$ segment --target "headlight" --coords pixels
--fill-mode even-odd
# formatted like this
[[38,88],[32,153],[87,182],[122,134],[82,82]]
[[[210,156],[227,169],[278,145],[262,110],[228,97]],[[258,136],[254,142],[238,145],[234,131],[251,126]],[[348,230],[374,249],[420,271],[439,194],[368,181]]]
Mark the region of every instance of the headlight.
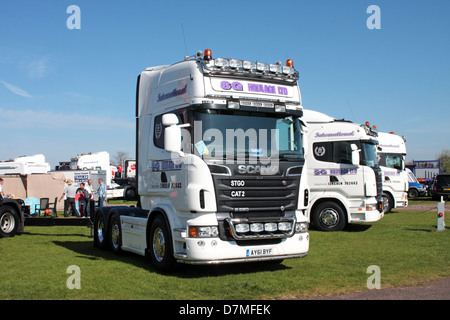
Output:
[[250,226],[250,231],[253,232],[260,232],[264,231],[264,225],[261,223],[252,223]]
[[285,74],[294,74],[295,71],[293,67],[287,66],[283,66],[282,68],[282,72]]
[[215,66],[220,67],[228,67],[229,65],[229,60],[221,58],[217,58],[216,60],[215,58]]
[[281,65],[277,64],[271,64],[270,67],[269,66],[271,72],[277,73],[281,73],[282,68]]
[[229,66],[232,68],[242,68],[243,64],[242,61],[234,59],[231,59],[229,62]]
[[250,228],[249,230],[249,226],[248,224],[244,224],[240,223],[242,224],[237,224],[235,227],[236,232],[240,233],[244,233],[249,232]]
[[277,223],[265,223],[264,226],[264,230],[268,232],[272,232],[277,231]]
[[278,229],[281,231],[290,231],[291,229],[291,223],[289,222],[279,222],[278,225]]
[[269,71],[269,65],[264,63],[257,63],[256,67],[258,71],[260,71],[264,72]]
[[296,223],[295,230],[296,233],[300,233],[307,232],[308,230],[308,223],[304,222],[298,222],[300,223]]
[[256,68],[256,63],[249,61],[243,61],[243,68],[247,70],[257,69]]
[[189,229],[189,236],[193,238],[199,238],[216,237],[219,235],[217,226],[190,226]]

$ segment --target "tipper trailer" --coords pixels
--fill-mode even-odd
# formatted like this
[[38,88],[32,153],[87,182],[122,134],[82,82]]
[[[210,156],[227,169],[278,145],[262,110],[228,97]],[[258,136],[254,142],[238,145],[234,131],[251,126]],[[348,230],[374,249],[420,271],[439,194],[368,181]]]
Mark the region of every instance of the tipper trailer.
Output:
[[175,64],[148,68],[138,76],[136,99],[136,138],[137,182],[139,198],[138,207],[105,207],[97,209],[94,226],[94,245],[103,248],[109,247],[116,252],[123,250],[149,256],[156,269],[167,270],[177,262],[193,264],[210,264],[270,260],[274,261],[305,256],[309,248],[308,220],[306,214],[309,192],[304,168],[302,110],[297,71],[289,59],[284,67],[278,62],[274,64],[258,63],[233,59],[213,58],[210,49]]

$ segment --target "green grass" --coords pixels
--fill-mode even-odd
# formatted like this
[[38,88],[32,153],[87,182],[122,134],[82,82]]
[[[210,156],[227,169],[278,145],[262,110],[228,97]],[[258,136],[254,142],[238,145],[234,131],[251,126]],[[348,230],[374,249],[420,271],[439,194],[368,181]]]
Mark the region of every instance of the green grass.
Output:
[[[370,264],[381,267],[381,288],[404,285],[415,285],[422,282],[450,276],[450,231],[436,232],[436,213],[432,211],[421,213],[408,211],[398,212],[394,211],[378,222],[367,225],[352,225],[342,232],[327,233],[311,230],[310,235],[310,250],[306,258],[285,260],[281,265],[275,266],[262,263],[213,266],[194,266],[182,265],[174,274],[163,274],[156,272],[144,257],[126,253],[118,257],[110,252],[93,248],[93,241],[90,237],[90,229],[86,227],[27,227],[24,233],[13,238],[0,239],[0,299],[165,299],[271,299],[336,294],[367,290],[366,281],[369,276],[366,272]],[[66,281],[71,274],[65,273],[70,265],[78,265],[81,271],[81,290],[66,288]],[[450,222],[447,217],[447,227]]]

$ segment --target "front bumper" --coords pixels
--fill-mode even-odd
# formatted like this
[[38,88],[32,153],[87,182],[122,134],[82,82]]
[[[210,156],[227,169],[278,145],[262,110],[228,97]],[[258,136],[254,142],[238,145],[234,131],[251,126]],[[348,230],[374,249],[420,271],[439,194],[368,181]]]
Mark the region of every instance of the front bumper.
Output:
[[[306,256],[309,249],[309,232],[304,232],[295,234],[289,238],[279,239],[276,243],[270,242],[266,244],[262,241],[251,241],[246,246],[245,241],[238,244],[236,241],[224,241],[219,238],[185,238],[186,248],[186,252],[175,254],[177,261],[181,263],[194,264],[214,264],[277,260],[292,258],[297,258]],[[255,242],[260,242],[255,245]]]

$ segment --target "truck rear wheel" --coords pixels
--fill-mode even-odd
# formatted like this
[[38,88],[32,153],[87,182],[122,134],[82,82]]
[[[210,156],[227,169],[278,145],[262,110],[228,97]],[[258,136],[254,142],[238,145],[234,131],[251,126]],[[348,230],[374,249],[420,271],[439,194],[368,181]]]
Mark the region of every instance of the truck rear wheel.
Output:
[[114,213],[111,218],[111,220],[109,230],[109,243],[111,248],[114,253],[119,253],[123,250],[121,250],[122,242],[122,233],[120,221],[120,217],[118,213]]
[[0,238],[3,237],[13,237],[16,233],[18,228],[19,222],[19,220],[17,212],[13,208],[6,206],[2,206],[4,207],[0,207]]
[[95,215],[94,228],[94,246],[99,248],[102,249],[106,249],[107,247],[106,235],[105,218],[103,212],[100,210],[98,210]]
[[346,224],[346,220],[345,216],[344,211],[341,206],[334,202],[330,201],[326,201],[319,204],[314,211],[312,219],[315,227],[321,231],[342,231]]
[[150,230],[148,234],[148,250],[150,257],[151,262],[153,266],[157,269],[161,271],[169,271],[173,269],[176,264],[176,262],[173,256],[173,252],[171,236],[167,224],[165,220],[162,216],[156,216],[152,223]]

